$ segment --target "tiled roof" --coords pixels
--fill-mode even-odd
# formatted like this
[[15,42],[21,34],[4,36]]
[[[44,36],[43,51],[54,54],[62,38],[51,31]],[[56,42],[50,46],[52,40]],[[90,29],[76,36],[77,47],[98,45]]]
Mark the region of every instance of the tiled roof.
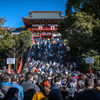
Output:
[[11,29],[11,32],[17,32],[26,31],[28,29],[24,28],[14,28],[16,29]]
[[27,31],[27,28],[11,28],[11,34],[15,35],[14,34],[16,35],[21,33],[21,31]]
[[22,17],[25,19],[64,19],[63,13],[60,11],[31,11],[28,17]]

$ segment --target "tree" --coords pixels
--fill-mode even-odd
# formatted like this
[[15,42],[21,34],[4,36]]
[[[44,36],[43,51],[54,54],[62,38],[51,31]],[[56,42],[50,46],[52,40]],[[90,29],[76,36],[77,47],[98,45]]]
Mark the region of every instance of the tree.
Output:
[[[97,26],[93,29],[93,36],[92,36],[92,40],[94,44],[93,44],[94,45],[93,48],[95,50],[99,52],[100,52],[100,23],[99,23],[99,25]],[[100,21],[99,21],[100,22]]]
[[100,31],[100,19],[99,21],[100,15],[99,17],[100,13],[100,9],[97,8],[100,7],[100,4],[98,0],[68,0],[66,4],[67,9],[66,10],[66,15],[67,15],[65,19],[64,18],[63,22],[59,23],[58,28],[58,32],[62,33],[62,38],[66,39],[67,41],[67,46],[71,47],[70,48],[70,51],[73,57],[73,59],[75,59],[78,63],[83,62],[83,58],[81,58],[83,54],[88,53],[93,49],[96,52],[100,52],[100,38],[99,40],[100,34],[99,35]]
[[19,34],[21,35],[13,35],[14,43],[13,41],[13,46],[9,49],[7,53],[8,57],[13,58],[17,58],[18,59],[22,56],[22,52],[25,51],[29,50],[28,49],[32,44],[31,37],[32,39],[32,33],[28,31],[23,31]]
[[68,0],[66,4],[66,9],[67,7],[66,11],[66,15],[67,15],[80,11],[88,13],[86,14],[94,15],[96,19],[97,18],[100,18],[100,1],[98,0]]
[[9,31],[2,26],[4,24],[5,20],[5,18],[0,18],[0,53],[4,53],[4,51],[5,51],[11,47],[13,46],[13,39],[12,35],[8,32]]
[[7,29],[6,30],[4,26],[3,28],[3,26],[6,21],[6,19],[4,18],[0,18],[0,64],[3,63],[5,63],[6,60],[5,60],[7,57],[6,52],[7,54],[8,49],[12,47],[13,45],[13,38],[11,34],[9,33]]
[[[92,49],[91,50],[87,52],[82,54],[80,58],[81,63],[79,64],[81,65],[80,70],[82,71],[86,70],[86,72],[89,68],[91,66],[94,71],[100,70],[100,53],[99,52]],[[94,59],[94,63],[92,64],[87,64],[86,65],[85,60],[88,56],[89,59],[89,57],[93,57]]]
[[63,38],[68,40],[68,45],[69,45],[71,49],[78,50],[80,50],[76,52],[78,52],[82,49],[88,48],[86,49],[90,48],[93,43],[92,38],[92,37],[94,33],[93,34],[93,29],[96,28],[98,23],[99,23],[98,20],[96,20],[91,16],[84,12],[78,12],[74,14],[70,14],[67,18],[66,17],[62,23],[61,22],[58,28],[59,29],[58,31],[63,34],[62,35]]
[[5,17],[1,18],[0,16],[0,28],[3,24],[4,25],[5,22],[7,21]]
[[19,38],[20,46],[21,46],[23,50],[27,50],[31,45],[32,47],[32,32],[28,31],[22,31],[19,36]]
[[4,18],[0,18],[0,61],[3,62],[3,60],[7,59],[8,57],[13,58],[13,57],[19,59],[21,56],[23,51],[28,49],[32,44],[32,33],[28,31],[23,31],[19,34],[21,35],[13,35],[9,33],[7,29],[6,30],[4,26],[3,28],[3,26],[6,21],[6,19]]

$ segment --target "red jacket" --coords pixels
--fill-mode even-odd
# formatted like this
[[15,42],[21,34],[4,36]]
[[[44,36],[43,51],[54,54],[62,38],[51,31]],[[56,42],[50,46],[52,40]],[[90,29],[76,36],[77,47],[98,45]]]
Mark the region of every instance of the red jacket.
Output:
[[89,73],[92,74],[93,72],[93,70],[91,69],[89,69]]

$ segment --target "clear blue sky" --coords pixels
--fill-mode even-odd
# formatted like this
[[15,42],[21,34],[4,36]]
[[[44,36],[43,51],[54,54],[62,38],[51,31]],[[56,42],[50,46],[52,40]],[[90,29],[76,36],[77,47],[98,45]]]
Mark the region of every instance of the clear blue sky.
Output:
[[30,9],[32,11],[62,11],[65,16],[65,11],[66,7],[65,5],[67,1],[68,0],[1,0],[0,3],[0,17],[3,18],[1,17],[6,17],[7,21],[4,25],[4,26],[8,26],[12,28],[13,27],[17,27],[15,28],[19,27],[24,26],[24,24],[22,18],[23,17],[29,16]]

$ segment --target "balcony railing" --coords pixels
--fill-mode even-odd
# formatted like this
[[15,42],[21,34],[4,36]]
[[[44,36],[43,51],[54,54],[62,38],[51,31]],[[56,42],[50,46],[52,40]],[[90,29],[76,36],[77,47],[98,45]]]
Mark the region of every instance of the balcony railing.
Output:
[[[49,31],[48,30],[50,31],[52,29],[49,27],[43,27],[41,30],[47,31],[45,30]],[[29,31],[40,30],[38,28],[30,28],[28,29]],[[54,29],[57,30],[57,28]]]

